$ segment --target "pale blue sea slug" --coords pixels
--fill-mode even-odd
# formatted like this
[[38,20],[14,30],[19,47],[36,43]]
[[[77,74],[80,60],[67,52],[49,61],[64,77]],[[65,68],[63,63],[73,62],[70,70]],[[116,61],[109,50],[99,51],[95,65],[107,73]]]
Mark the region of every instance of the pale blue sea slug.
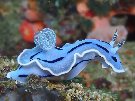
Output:
[[117,29],[112,40],[110,43],[105,42],[100,40],[92,39],[87,39],[80,41],[76,41],[75,43],[71,44],[68,43],[64,45],[64,46],[60,48],[55,46],[56,38],[56,36],[52,29],[46,28],[45,28],[34,36],[34,41],[36,45],[37,46],[31,49],[24,49],[22,53],[19,55],[17,60],[19,65],[20,65],[17,70],[9,72],[7,75],[7,78],[11,78],[17,80],[21,82],[26,82],[26,77],[31,74],[33,73],[39,76],[44,77],[47,79],[54,80],[65,80],[70,79],[76,76],[86,67],[89,62],[94,61],[100,61],[102,64],[102,68],[107,68],[112,67],[112,71],[119,73],[121,73],[125,71],[122,67],[117,51],[124,43],[125,41],[124,39],[120,42],[113,48],[113,46],[117,38]]

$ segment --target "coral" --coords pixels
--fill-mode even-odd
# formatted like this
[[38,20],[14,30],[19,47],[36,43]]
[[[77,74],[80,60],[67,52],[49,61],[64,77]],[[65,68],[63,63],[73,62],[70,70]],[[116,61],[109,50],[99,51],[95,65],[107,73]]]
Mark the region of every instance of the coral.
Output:
[[[89,0],[86,2],[79,2],[77,6],[77,10],[81,16],[82,16],[89,20],[92,20],[93,22],[94,27],[92,31],[88,33],[87,39],[88,38],[94,38],[109,42],[108,41],[109,37],[112,36],[111,33],[108,32],[117,28],[121,32],[120,35],[122,37],[126,37],[128,33],[127,32],[127,25],[125,28],[125,24],[127,20],[127,19],[122,20],[121,18],[119,21],[122,22],[121,25],[115,26],[110,25],[110,21],[113,16],[122,15],[126,15],[124,16],[131,15],[135,15],[135,10],[134,6],[135,4],[132,0],[126,1],[128,0],[111,1],[107,1],[99,0],[97,1],[93,0]],[[115,23],[119,24],[119,22],[114,20],[112,20],[116,22]],[[80,6],[82,6],[84,7],[79,9]],[[89,12],[88,14],[84,14],[87,12]],[[94,17],[93,15],[94,13]],[[106,32],[106,36],[105,34]],[[92,14],[89,14],[90,13]]]
[[97,89],[110,89],[111,84],[112,83],[108,81],[104,78],[99,78],[96,80],[94,80],[94,82],[96,86]]
[[62,93],[64,92],[61,93],[65,96],[65,100],[68,101],[80,101],[80,100],[84,101],[95,100],[106,101],[110,100],[108,101],[114,101],[118,100],[118,94],[108,91],[100,90],[96,89],[96,87],[93,83],[90,88],[87,88],[87,89],[80,84],[78,83],[71,83],[69,86],[70,90],[69,88],[66,92]]
[[[30,86],[33,89],[39,90],[40,89],[44,89],[45,86],[49,91],[54,92],[54,93],[60,95],[58,96],[63,96],[61,100],[63,99],[65,101],[71,101],[88,100],[98,100],[105,101],[109,100],[116,101],[118,98],[118,94],[116,93],[114,93],[110,91],[98,90],[94,84],[92,84],[90,88],[84,87],[82,84],[78,83],[76,83],[72,82],[77,80],[73,79],[75,80],[70,80],[70,83],[66,84],[61,83],[63,82],[55,81],[49,81],[43,78],[40,78],[40,77],[33,74],[32,74],[28,76],[28,82],[23,85],[29,88]],[[32,89],[31,91],[33,91]]]
[[114,5],[111,5],[111,9],[115,10],[116,11],[127,11],[127,12],[131,10],[132,8],[133,6],[134,8],[135,2],[134,0],[121,0],[117,1],[113,0],[116,1],[112,4]]
[[33,43],[34,41],[35,32],[36,33],[38,33],[38,31],[46,27],[47,26],[43,23],[43,19],[41,11],[39,6],[35,1],[31,0],[32,1],[24,1],[22,7],[21,11],[22,15],[22,16],[25,20],[20,24],[19,28],[20,34],[21,32],[22,37],[25,41]]
[[84,18],[80,18],[79,22],[81,27],[85,30],[89,32],[94,26],[92,21]]
[[5,93],[7,89],[13,90],[17,88],[17,86],[15,82],[16,81],[14,81],[10,79],[7,81],[1,81],[0,84],[0,95],[3,93]]
[[87,4],[83,2],[79,2],[77,5],[77,10],[81,16],[85,16],[85,13],[90,10],[89,9],[86,5]]
[[8,72],[12,69],[12,70],[16,70],[18,66],[16,59],[16,56],[12,57],[12,59],[8,59],[5,55],[4,57],[0,55],[0,82],[3,78],[4,79]]
[[128,33],[126,28],[124,27],[126,26],[121,25],[115,26],[111,26],[109,22],[109,17],[100,18],[97,16],[93,18],[94,22],[93,21],[94,25],[94,29],[88,34],[87,38],[94,39],[92,38],[97,39],[104,41],[109,42],[110,39],[111,41],[111,38],[113,35],[111,32],[116,30],[117,28],[119,32],[119,34],[117,34],[121,36],[117,38],[116,42],[118,42],[124,38],[126,38]]
[[88,2],[86,3],[90,10],[96,15],[102,17],[100,16],[105,16],[109,14],[110,10],[110,1],[108,0],[103,1],[105,0],[98,1],[94,0],[88,0]]

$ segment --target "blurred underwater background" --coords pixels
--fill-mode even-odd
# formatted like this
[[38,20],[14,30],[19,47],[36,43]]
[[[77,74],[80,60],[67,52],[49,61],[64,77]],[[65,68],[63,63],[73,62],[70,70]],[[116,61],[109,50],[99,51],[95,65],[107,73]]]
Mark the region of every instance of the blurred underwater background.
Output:
[[[135,59],[135,7],[135,0],[0,0],[0,101],[94,101],[135,101]],[[22,84],[14,80],[6,78],[6,74],[11,71],[18,69],[17,56],[25,49],[30,49],[36,46],[35,45],[33,40],[36,32],[37,33],[44,28],[51,28],[56,34],[57,40],[55,46],[61,47],[67,43],[73,43],[78,40],[91,39],[98,39],[103,41],[110,42],[113,36],[116,29],[118,30],[118,37],[116,43],[120,42],[125,37],[126,41],[122,48],[120,48],[118,52],[123,67],[126,72],[121,74],[115,73],[111,74],[111,69],[105,70],[101,68],[101,64],[96,61],[91,63],[76,77],[70,80],[59,81],[50,81],[33,74],[29,75],[27,78],[27,82]]]

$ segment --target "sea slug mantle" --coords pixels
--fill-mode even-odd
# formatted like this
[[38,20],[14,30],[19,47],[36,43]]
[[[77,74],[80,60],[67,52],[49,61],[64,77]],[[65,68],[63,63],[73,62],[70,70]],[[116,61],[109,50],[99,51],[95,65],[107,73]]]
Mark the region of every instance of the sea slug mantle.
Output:
[[71,44],[67,43],[62,47],[57,47],[55,46],[56,38],[54,31],[48,28],[45,28],[34,36],[34,41],[36,45],[37,46],[31,49],[24,49],[22,53],[19,55],[17,60],[19,65],[20,65],[17,70],[9,72],[7,75],[7,78],[11,78],[17,80],[21,82],[26,82],[26,78],[28,75],[33,73],[39,76],[45,77],[46,79],[55,80],[65,80],[70,79],[74,77],[80,73],[87,65],[89,62],[94,61],[100,61],[102,64],[102,68],[107,68],[112,67],[112,71],[119,73],[125,72],[121,64],[117,51],[124,43],[125,41],[124,39],[120,42],[114,47],[113,46],[116,40],[118,35],[118,31],[116,30],[114,35],[110,43],[105,42],[100,40],[92,39],[87,39],[80,41],[76,41],[75,43]]

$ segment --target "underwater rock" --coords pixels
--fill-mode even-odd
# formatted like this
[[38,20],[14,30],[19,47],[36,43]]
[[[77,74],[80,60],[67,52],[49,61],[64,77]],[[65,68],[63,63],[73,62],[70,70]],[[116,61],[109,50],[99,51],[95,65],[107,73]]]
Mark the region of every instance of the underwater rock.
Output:
[[[46,79],[33,74],[32,74],[27,77],[27,81],[28,82],[21,84],[16,81],[11,79],[7,80],[8,79],[2,79],[2,82],[0,82],[0,90],[1,88],[0,95],[0,101],[6,101],[4,100],[15,101],[23,100],[26,101],[45,101],[43,100],[52,101],[56,100],[61,101],[71,101],[76,100],[74,101],[85,100],[83,101],[90,100],[99,100],[103,101],[114,100],[114,101],[119,99],[119,94],[114,92],[102,90],[96,89],[96,87],[93,83],[88,89],[87,87],[82,85],[82,84],[84,77],[78,77],[71,80],[59,81],[49,81]],[[1,63],[3,64],[5,63],[6,65],[4,66],[8,66],[7,65],[11,67],[10,69],[15,70],[18,65],[16,62],[12,62],[12,61],[8,59],[8,61]]]
[[[65,84],[65,85],[60,82],[49,82],[49,80],[45,87],[41,88],[34,88],[34,89],[29,86],[32,84],[32,83],[28,86],[27,84],[22,85],[18,84],[17,88],[12,90],[11,89],[7,89],[6,92],[0,95],[0,101],[8,100],[11,101],[17,101],[21,100],[30,101],[46,101],[44,100],[51,101],[76,101],[85,100],[83,101],[96,100],[106,101],[110,100],[114,101],[118,99],[118,94],[113,92],[109,91],[100,90],[96,89],[95,85],[92,84],[90,88],[88,88],[81,85],[83,84],[77,83],[73,83],[72,80],[70,84]],[[42,80],[36,84],[43,82],[43,80]],[[34,81],[34,78],[33,79]]]

